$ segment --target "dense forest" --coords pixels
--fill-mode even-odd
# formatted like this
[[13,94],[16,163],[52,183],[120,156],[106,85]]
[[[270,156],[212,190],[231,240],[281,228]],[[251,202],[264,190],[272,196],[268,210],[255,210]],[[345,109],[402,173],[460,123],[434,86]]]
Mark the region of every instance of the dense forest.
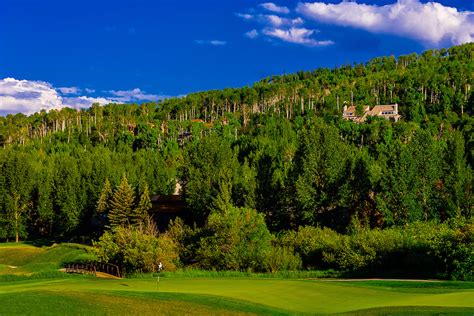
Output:
[[[320,267],[351,269],[366,267],[360,249],[374,247],[384,238],[402,245],[423,243],[443,268],[435,270],[459,277],[472,277],[474,229],[472,222],[473,199],[474,125],[474,47],[473,43],[439,50],[429,50],[424,53],[376,58],[365,63],[266,78],[247,87],[201,92],[156,103],[95,105],[87,109],[77,110],[66,108],[26,116],[21,113],[0,118],[0,240],[46,238],[61,240],[96,240],[105,232],[101,239],[104,244],[113,243],[125,225],[143,225],[151,208],[149,196],[172,194],[178,181],[190,214],[184,222],[176,219],[163,237],[173,241],[177,255],[170,255],[172,263],[225,269],[276,270],[283,268]],[[342,120],[342,107],[348,104],[369,105],[398,103],[403,120],[395,122],[373,117],[362,125]],[[248,242],[229,245],[229,250],[215,250],[229,239],[225,236]],[[413,241],[417,232],[424,232],[424,241]],[[444,242],[449,242],[453,250],[448,255]],[[165,250],[166,240],[157,243]],[[335,247],[329,240],[346,246]],[[453,259],[446,268],[446,257]],[[371,247],[360,244],[372,241]]]

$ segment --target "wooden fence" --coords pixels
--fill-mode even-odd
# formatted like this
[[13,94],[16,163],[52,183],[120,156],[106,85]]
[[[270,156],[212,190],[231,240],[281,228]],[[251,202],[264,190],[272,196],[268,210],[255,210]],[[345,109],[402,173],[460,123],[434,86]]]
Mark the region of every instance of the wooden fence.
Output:
[[106,263],[71,263],[66,265],[65,269],[67,273],[72,273],[91,274],[95,275],[99,272],[105,273],[121,278],[122,276],[120,269],[117,265]]

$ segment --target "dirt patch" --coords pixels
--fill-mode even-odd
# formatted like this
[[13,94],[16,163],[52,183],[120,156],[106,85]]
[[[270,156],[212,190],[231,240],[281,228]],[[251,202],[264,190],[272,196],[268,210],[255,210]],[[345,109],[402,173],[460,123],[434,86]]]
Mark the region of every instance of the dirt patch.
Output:
[[[122,279],[113,275],[102,272],[96,272],[95,275],[97,278],[110,279]],[[59,271],[67,273],[67,269],[66,268],[63,268],[59,269]],[[85,273],[88,271],[84,270],[84,274]]]
[[101,272],[96,272],[96,277],[100,278],[111,279],[120,279],[120,278],[113,275]]

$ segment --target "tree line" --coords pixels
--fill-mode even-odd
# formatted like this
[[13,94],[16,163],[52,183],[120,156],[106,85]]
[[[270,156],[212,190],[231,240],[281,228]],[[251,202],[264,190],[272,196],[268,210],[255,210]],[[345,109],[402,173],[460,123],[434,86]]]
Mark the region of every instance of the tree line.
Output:
[[[458,230],[472,232],[460,223],[472,222],[473,196],[473,104],[474,43],[443,50],[431,50],[419,55],[376,58],[368,63],[267,78],[249,87],[202,92],[154,103],[97,106],[78,111],[70,109],[37,113],[30,116],[19,114],[0,118],[0,238],[6,240],[37,238],[97,240],[105,230],[105,239],[110,245],[120,233],[127,238],[138,240],[150,226],[150,196],[171,194],[178,180],[189,212],[186,222],[172,226],[166,236],[156,242],[184,264],[199,264],[203,267],[218,266],[223,268],[273,270],[279,267],[309,267],[307,249],[300,250],[299,235],[313,229],[328,229],[342,236],[350,236],[355,223],[364,229],[389,232],[425,221],[428,228],[445,227],[447,239],[459,237]],[[364,125],[341,120],[343,103],[370,104],[399,102],[403,120],[397,123],[372,117]],[[335,237],[341,244],[354,243],[354,253],[342,253],[336,264],[328,258],[322,261],[322,251],[317,252],[321,266],[343,267],[347,256],[367,260],[358,255],[359,244],[348,237]],[[224,252],[218,247],[230,238],[234,241]],[[128,226],[143,230],[139,234],[121,230]],[[391,240],[401,244],[406,236],[401,233],[396,238]],[[252,248],[256,239],[266,243],[263,247]],[[312,231],[323,239],[332,234]],[[473,245],[469,235],[461,244]],[[275,263],[276,252],[285,256]],[[248,263],[262,261],[265,267]],[[163,246],[172,241],[171,248]]]

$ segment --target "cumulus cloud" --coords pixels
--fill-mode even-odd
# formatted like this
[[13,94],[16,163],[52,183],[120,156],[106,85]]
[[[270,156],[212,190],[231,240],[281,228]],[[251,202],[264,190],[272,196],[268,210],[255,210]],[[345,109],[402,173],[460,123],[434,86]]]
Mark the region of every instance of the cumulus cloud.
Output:
[[474,41],[474,12],[466,11],[461,11],[456,8],[444,6],[436,2],[423,3],[418,0],[399,0],[395,3],[381,6],[377,5],[370,5],[344,1],[338,4],[328,4],[323,2],[299,3],[296,11],[311,19],[320,22],[363,29],[370,32],[399,35],[417,40],[429,45],[439,46],[445,43],[460,44]]
[[223,46],[227,44],[227,42],[226,41],[216,40],[195,40],[195,43],[201,45],[206,45],[219,46]]
[[21,112],[26,114],[30,114],[42,110],[58,109],[62,107],[62,98],[54,88],[48,83],[40,81],[17,80],[13,78],[7,78],[0,80],[0,113],[16,113]]
[[257,30],[255,29],[254,29],[250,31],[245,33],[244,35],[249,38],[252,39],[256,38],[256,36],[257,38],[259,34]]
[[[120,103],[144,101],[155,101],[169,97],[151,94],[148,94],[138,88],[130,90],[115,90],[105,91],[110,95],[102,97],[95,97],[78,95],[77,97],[73,95],[80,93],[81,89],[74,87],[70,87],[54,88],[51,84],[42,81],[20,80],[11,78],[0,79],[0,115],[23,113],[29,115],[42,110],[60,109],[63,107],[68,107],[77,109],[90,107],[94,103],[98,103],[102,105],[113,103]],[[87,88],[83,90],[89,93],[95,93],[94,89]]]
[[271,37],[277,38],[283,41],[291,43],[304,45],[314,47],[321,47],[335,44],[330,40],[320,41],[316,40],[310,37],[315,33],[315,30],[305,29],[307,28],[301,28],[291,27],[290,29],[270,28],[265,28],[263,31],[264,34]]
[[260,4],[261,7],[269,11],[281,14],[287,14],[291,11],[286,7],[282,6],[279,6],[271,2],[266,2],[268,3],[264,3]]
[[136,89],[128,90],[109,90],[108,92],[112,95],[111,99],[117,102],[126,102],[147,101],[155,101],[167,98],[167,96],[157,95],[151,94],[147,94],[139,88],[134,88]]

